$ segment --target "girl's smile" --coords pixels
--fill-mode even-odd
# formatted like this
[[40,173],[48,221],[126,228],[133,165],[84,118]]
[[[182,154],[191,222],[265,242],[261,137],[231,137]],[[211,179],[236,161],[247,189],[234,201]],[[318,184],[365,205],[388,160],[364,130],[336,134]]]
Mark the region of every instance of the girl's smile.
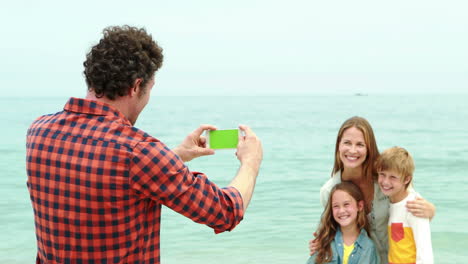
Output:
[[356,222],[357,216],[359,211],[363,210],[363,200],[359,204],[351,195],[344,191],[340,190],[336,190],[332,196],[332,206],[333,216],[335,220],[342,228],[351,227],[351,228],[356,226]]

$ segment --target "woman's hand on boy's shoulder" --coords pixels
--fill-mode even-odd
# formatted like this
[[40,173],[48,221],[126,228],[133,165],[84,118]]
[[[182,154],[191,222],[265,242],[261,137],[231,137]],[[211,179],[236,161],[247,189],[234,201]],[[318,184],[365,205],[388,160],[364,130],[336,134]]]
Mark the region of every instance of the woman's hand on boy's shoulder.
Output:
[[435,213],[435,207],[434,205],[423,198],[419,197],[418,196],[415,200],[411,200],[407,202],[406,206],[408,211],[412,214],[417,217],[426,218],[432,219],[434,217]]

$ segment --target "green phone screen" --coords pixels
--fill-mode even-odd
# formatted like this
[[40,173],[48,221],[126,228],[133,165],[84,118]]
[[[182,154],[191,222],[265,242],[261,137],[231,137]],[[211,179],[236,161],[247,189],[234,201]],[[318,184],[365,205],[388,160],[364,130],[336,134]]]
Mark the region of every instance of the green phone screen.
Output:
[[210,148],[215,149],[237,148],[238,140],[238,130],[236,129],[232,129],[228,130],[210,130],[209,133],[209,144]]

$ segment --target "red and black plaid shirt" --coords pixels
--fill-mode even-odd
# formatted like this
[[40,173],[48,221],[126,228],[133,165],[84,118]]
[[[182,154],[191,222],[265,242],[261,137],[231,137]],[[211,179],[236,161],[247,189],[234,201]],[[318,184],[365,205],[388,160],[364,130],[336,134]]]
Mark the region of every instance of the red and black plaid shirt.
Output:
[[191,172],[173,151],[161,142],[135,127],[118,111],[109,105],[90,100],[71,98],[62,112],[38,118],[29,128],[27,138],[27,159],[28,187],[34,211],[38,252],[37,263],[107,263],[160,263],[160,221],[162,204],[199,223],[205,224],[220,232],[233,229],[243,218],[243,203],[239,192],[234,188],[221,188],[209,181],[204,174]]

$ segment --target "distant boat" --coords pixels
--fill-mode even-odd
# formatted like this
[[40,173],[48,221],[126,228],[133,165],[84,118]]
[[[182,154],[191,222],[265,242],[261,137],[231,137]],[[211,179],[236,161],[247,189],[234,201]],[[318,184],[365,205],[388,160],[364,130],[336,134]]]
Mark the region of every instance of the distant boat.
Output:
[[353,95],[358,96],[366,96],[369,94],[361,93],[356,93]]

